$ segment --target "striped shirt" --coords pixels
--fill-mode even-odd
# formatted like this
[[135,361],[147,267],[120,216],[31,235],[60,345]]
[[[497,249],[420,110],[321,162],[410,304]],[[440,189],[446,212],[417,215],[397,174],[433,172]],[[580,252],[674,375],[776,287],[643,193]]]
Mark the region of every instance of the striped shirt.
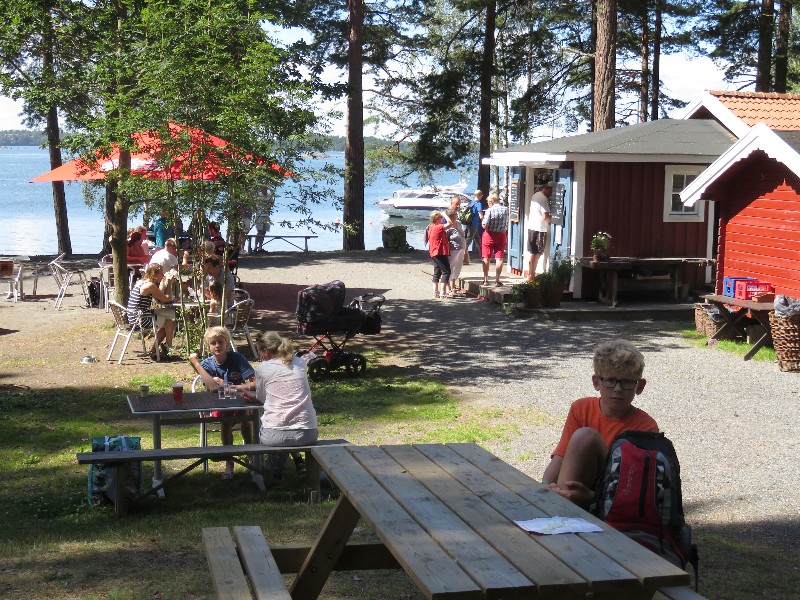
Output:
[[[141,295],[141,287],[147,281],[141,278],[134,286],[130,294],[127,307],[130,312],[138,313],[148,311],[151,309],[152,297]],[[152,327],[151,320],[149,319],[143,321],[143,326],[147,328]]]

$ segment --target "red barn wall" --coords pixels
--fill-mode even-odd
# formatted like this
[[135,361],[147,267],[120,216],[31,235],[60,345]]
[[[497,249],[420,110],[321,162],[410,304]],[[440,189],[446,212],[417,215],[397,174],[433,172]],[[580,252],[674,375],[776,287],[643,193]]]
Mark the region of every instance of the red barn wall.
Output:
[[[611,255],[633,257],[706,257],[707,221],[698,222],[666,223],[663,219],[665,173],[665,163],[609,163],[589,162],[586,167],[586,178],[584,212],[583,256],[589,255],[590,238],[598,231],[608,232],[612,237]],[[702,269],[693,266],[684,268],[681,279],[694,287],[702,283],[704,273]],[[583,294],[590,297],[596,286],[592,269],[583,269],[583,276],[587,289]],[[708,210],[704,203],[703,211]]]
[[800,180],[780,163],[759,152],[750,156],[742,167],[734,175],[710,190],[712,197],[719,202],[719,223],[718,264],[716,290],[721,294],[723,278],[729,276],[748,276],[772,283],[778,293],[800,298],[800,193]]

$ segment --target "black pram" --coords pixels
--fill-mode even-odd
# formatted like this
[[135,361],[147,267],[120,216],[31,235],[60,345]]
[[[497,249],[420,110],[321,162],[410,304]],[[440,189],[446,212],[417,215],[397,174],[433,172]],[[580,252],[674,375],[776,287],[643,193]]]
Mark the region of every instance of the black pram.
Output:
[[354,298],[348,306],[344,306],[346,291],[343,281],[335,280],[325,284],[310,286],[298,292],[298,301],[296,313],[299,333],[313,336],[316,340],[309,349],[298,353],[298,356],[308,356],[308,374],[311,379],[317,381],[322,379],[331,371],[344,366],[348,374],[354,376],[363,373],[366,368],[366,358],[361,354],[345,352],[344,347],[349,340],[357,334],[374,335],[381,332],[381,319],[380,310],[385,300],[384,296],[377,294],[367,294]]

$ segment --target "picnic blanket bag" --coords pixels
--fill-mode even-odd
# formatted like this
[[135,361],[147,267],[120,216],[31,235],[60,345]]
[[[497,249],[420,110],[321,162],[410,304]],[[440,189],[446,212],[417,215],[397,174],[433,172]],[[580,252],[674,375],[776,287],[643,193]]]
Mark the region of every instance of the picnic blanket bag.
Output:
[[[102,464],[91,464],[89,468],[88,489],[88,495],[87,499],[90,506],[96,506],[116,502],[116,482],[115,477],[118,469],[108,469]],[[92,437],[92,452],[124,451],[141,449],[141,437],[121,436]],[[127,479],[124,485],[126,497],[133,499],[142,493],[141,461],[131,461],[126,464]]]
[[685,568],[687,562],[693,566],[697,575],[698,550],[691,540],[691,527],[684,521],[680,475],[680,465],[672,443],[663,433],[627,430],[618,435],[612,443],[604,470],[598,482],[591,511],[601,519],[637,542],[681,568]]

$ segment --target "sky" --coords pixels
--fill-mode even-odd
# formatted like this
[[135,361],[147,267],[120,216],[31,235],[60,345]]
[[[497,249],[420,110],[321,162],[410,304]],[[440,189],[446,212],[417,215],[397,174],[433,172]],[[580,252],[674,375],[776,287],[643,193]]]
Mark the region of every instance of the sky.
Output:
[[[689,61],[680,55],[666,55],[662,57],[661,70],[661,76],[666,88],[665,92],[676,98],[687,102],[692,100],[705,90],[729,90],[731,85],[723,81],[723,72],[713,64],[709,58],[703,57]],[[15,102],[8,98],[0,96],[0,130],[17,129],[23,129],[19,115],[21,104]],[[344,130],[340,131],[332,131],[336,135],[344,135]]]

